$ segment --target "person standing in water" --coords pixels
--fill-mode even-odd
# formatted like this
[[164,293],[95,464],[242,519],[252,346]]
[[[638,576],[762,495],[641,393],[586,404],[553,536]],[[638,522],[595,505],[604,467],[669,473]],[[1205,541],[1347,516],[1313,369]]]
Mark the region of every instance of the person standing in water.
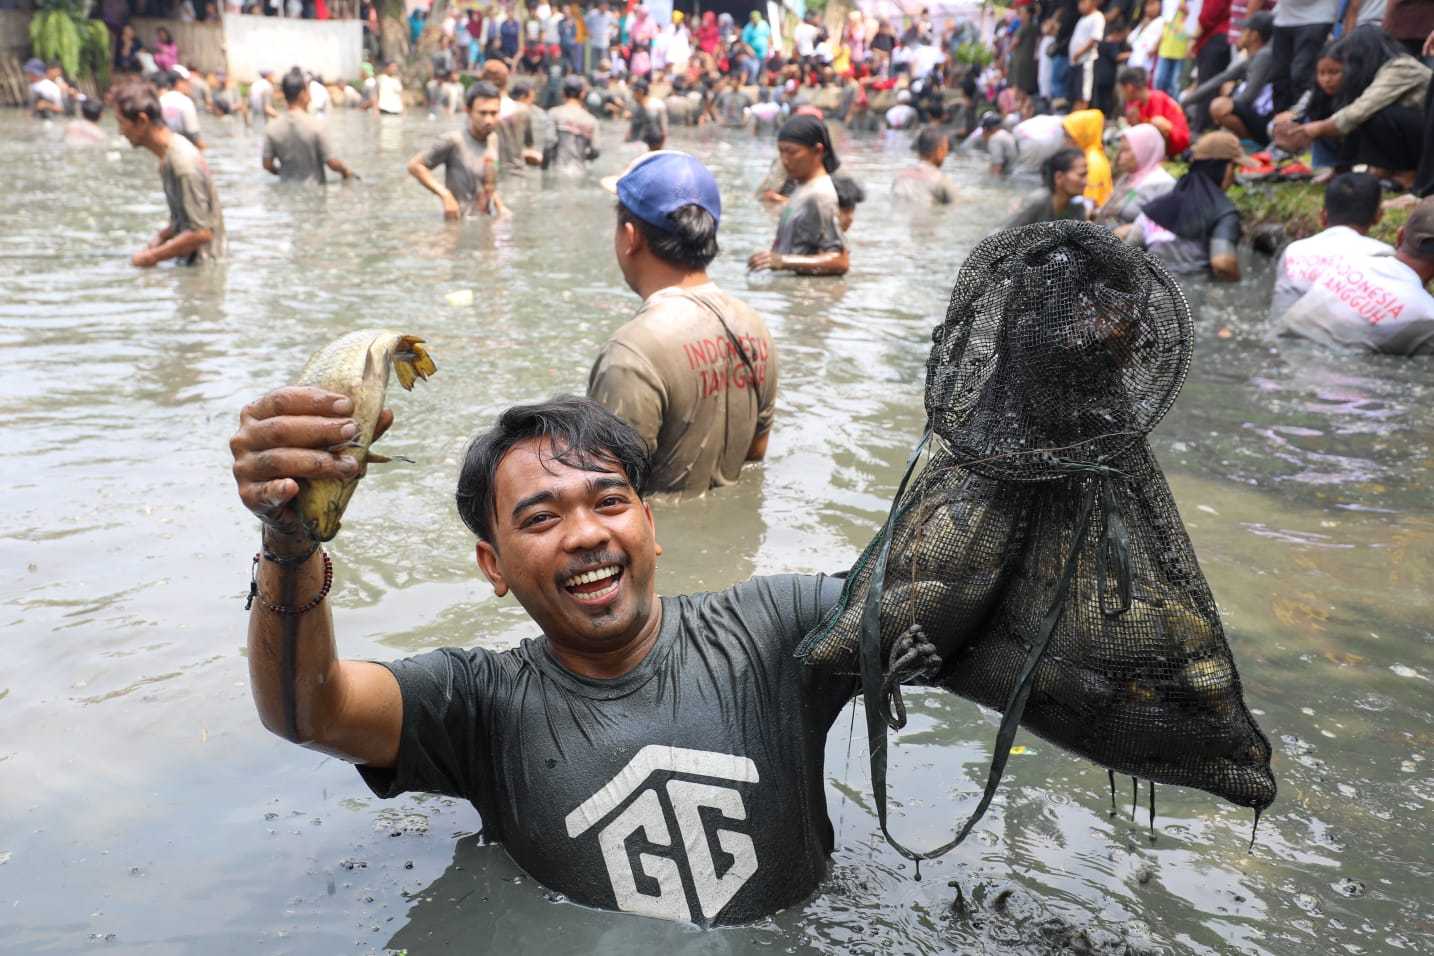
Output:
[[914,147],[919,157],[918,162],[898,174],[893,183],[892,192],[898,199],[932,205],[946,205],[955,201],[956,189],[950,179],[941,172],[941,167],[949,152],[949,143],[945,133],[935,128],[926,128],[917,136]]
[[673,150],[642,154],[615,183],[603,182],[618,198],[614,251],[625,281],[644,301],[636,316],[613,334],[596,360],[589,378],[588,395],[637,429],[650,456],[652,490],[694,495],[736,482],[744,463],[763,459],[775,413],[777,366],[775,348],[764,321],[749,306],[718,288],[705,272],[717,253],[721,205],[719,190],[709,170],[693,156]]
[[326,168],[340,174],[346,180],[353,177],[352,170],[340,159],[333,157],[328,135],[323,122],[308,112],[311,93],[302,71],[295,66],[281,81],[281,88],[288,107],[286,113],[268,125],[265,132],[262,162],[262,168],[286,182],[317,183],[321,185],[326,182]]
[[[457,220],[470,210],[496,216],[505,210],[497,194],[498,166],[498,129],[501,94],[495,86],[485,81],[479,81],[471,86],[466,95],[468,121],[462,129],[446,134],[427,149],[413,156],[407,164],[407,170],[422,185],[442,201],[445,219]],[[444,182],[438,183],[431,171],[440,165],[445,168]]]
[[785,123],[778,135],[779,158],[787,175],[797,182],[797,188],[781,209],[775,240],[771,249],[754,253],[748,260],[749,271],[784,270],[809,275],[844,275],[851,267],[847,242],[839,224],[838,196],[830,174],[840,166],[824,121],[811,116],[796,116]]
[[548,112],[556,137],[556,152],[554,162],[556,171],[564,175],[580,176],[586,173],[588,165],[600,155],[597,148],[598,127],[595,119],[584,106],[585,84],[581,77],[571,74],[563,80],[564,103]]
[[132,256],[132,264],[145,269],[171,259],[190,265],[225,255],[226,239],[222,211],[211,173],[200,151],[184,137],[174,133],[165,123],[157,95],[150,85],[135,80],[115,92],[115,111],[120,132],[134,148],[146,148],[160,159],[159,171],[170,213],[170,220],[147,246]]
[[1066,219],[1087,220],[1091,217],[1091,207],[1084,195],[1087,185],[1087,160],[1080,149],[1065,147],[1045,162],[1042,171],[1045,188],[1030,198],[1022,208],[1001,227],[1009,229],[1041,222]]

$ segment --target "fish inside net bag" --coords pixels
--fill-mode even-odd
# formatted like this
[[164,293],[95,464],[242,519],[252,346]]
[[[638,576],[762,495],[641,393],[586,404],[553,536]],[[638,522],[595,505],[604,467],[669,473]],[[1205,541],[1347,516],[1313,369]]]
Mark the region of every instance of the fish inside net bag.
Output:
[[[1270,745],[1248,711],[1216,605],[1146,436],[1170,408],[1185,378],[1192,352],[1192,321],[1183,293],[1158,262],[1093,225],[1063,220],[1004,231],[983,241],[962,266],[945,320],[934,331],[925,395],[928,424],[881,533],[869,544],[847,577],[840,601],[797,649],[808,665],[859,672],[866,706],[874,793],[883,832],[898,850],[915,860],[937,857],[960,843],[990,805],[1019,725],[1112,771],[1155,782],[1198,788],[1260,813],[1276,797]],[[892,838],[886,823],[886,729],[904,724],[898,682],[934,683],[1003,713],[984,794],[955,839],[932,851],[912,852]]]

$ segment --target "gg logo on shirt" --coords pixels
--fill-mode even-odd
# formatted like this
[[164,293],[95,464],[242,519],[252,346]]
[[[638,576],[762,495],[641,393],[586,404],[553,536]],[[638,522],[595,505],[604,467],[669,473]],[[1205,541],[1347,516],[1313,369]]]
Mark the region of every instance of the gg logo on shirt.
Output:
[[[756,783],[759,777],[756,765],[748,758],[728,754],[657,745],[644,746],[621,771],[565,818],[567,834],[575,840],[604,822],[597,836],[619,910],[676,921],[704,922],[713,919],[757,870],[755,847],[748,834],[714,827],[709,833],[701,811],[706,808],[718,810],[723,820],[747,820],[741,792],[728,785],[669,777],[664,786],[646,784],[654,774],[663,773],[741,783]],[[640,851],[629,855],[629,841],[640,833],[643,840],[668,851],[664,856]],[[712,839],[733,862],[719,876],[712,850]],[[657,887],[656,894],[638,888],[638,880]],[[693,888],[696,898],[689,898],[684,874]],[[676,824],[676,835],[668,827],[669,813]]]

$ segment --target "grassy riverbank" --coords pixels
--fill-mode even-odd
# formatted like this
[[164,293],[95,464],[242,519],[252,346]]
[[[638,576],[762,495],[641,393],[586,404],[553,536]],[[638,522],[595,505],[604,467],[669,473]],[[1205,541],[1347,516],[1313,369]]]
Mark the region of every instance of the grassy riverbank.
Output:
[[[1323,204],[1323,186],[1302,182],[1240,184],[1231,189],[1229,195],[1239,209],[1247,234],[1257,227],[1277,223],[1283,225],[1290,239],[1300,239],[1320,231],[1319,215]],[[1393,244],[1398,228],[1407,220],[1409,209],[1387,210],[1371,232],[1374,237]]]

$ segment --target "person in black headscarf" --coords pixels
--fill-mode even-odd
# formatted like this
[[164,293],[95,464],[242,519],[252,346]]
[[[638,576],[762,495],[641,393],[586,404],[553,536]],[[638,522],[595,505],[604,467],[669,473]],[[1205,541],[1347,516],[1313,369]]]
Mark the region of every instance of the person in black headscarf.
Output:
[[798,185],[788,201],[782,206],[775,240],[770,250],[759,251],[749,258],[748,270],[785,270],[810,275],[843,275],[850,269],[847,242],[840,226],[838,195],[830,174],[840,166],[825,123],[814,116],[794,116],[781,128],[778,138],[779,157],[784,170]]
[[1234,183],[1235,170],[1242,155],[1239,140],[1228,130],[1206,133],[1196,142],[1190,168],[1170,192],[1147,203],[1133,224],[1116,231],[1129,241],[1142,244],[1174,273],[1196,273],[1208,269],[1216,280],[1239,281],[1240,273],[1236,248],[1241,230],[1239,212],[1224,191]]

